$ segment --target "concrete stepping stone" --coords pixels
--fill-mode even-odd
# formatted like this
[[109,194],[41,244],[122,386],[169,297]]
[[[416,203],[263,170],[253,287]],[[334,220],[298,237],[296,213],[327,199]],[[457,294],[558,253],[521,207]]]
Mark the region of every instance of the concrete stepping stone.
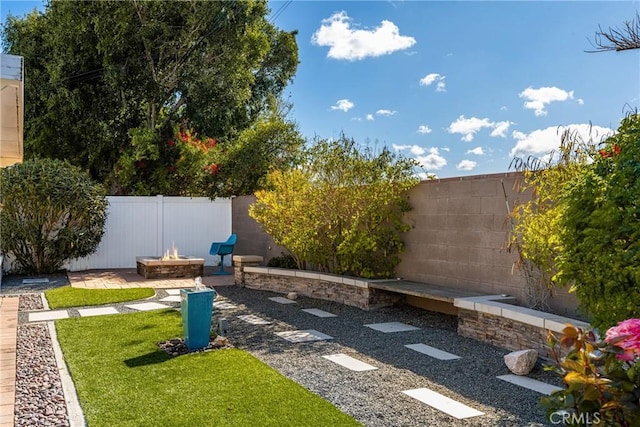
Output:
[[437,359],[442,360],[450,360],[459,359],[460,356],[455,355],[428,345],[420,343],[414,344],[405,345],[405,347]]
[[299,343],[315,341],[320,341],[324,340],[333,339],[333,337],[327,335],[315,330],[310,329],[308,330],[299,330],[279,332],[275,334],[286,340],[295,343]]
[[419,330],[420,328],[399,322],[388,322],[384,323],[367,324],[363,326],[365,326],[380,332],[386,333],[403,332],[408,331]]
[[327,355],[322,357],[346,368],[350,370],[359,372],[362,371],[375,370],[377,368],[367,363],[361,361],[345,354],[339,354]]
[[237,308],[237,306],[233,304],[227,302],[221,301],[223,302],[215,302],[214,300],[214,309],[221,309],[223,310],[228,309],[232,309]]
[[310,308],[312,309],[302,309],[302,311],[313,315],[318,317],[325,318],[334,317],[338,317],[335,314],[318,309],[314,308]]
[[65,310],[56,310],[52,311],[46,311],[33,313],[29,313],[28,318],[30,322],[45,321],[69,318],[69,313]]
[[165,289],[165,291],[168,295],[173,296],[179,296],[180,294],[180,289]]
[[554,391],[561,390],[561,388],[553,385],[524,376],[520,376],[512,374],[497,376],[496,378],[540,393],[542,394],[549,395]]
[[145,303],[140,303],[136,304],[126,305],[126,307],[136,310],[141,311],[148,311],[166,308],[170,308],[170,307],[164,304],[157,303],[153,302],[149,302]]
[[282,304],[296,304],[296,302],[292,300],[282,297],[270,297],[269,300]]
[[49,279],[47,278],[26,278],[22,280],[22,284],[44,284],[49,283]]
[[159,301],[166,302],[181,302],[181,297],[178,295],[170,295],[166,297],[159,300]]
[[94,316],[105,315],[118,314],[119,312],[113,307],[102,307],[100,308],[78,309],[79,314],[83,317]]
[[259,317],[254,315],[242,315],[237,317],[248,323],[256,325],[262,325],[271,324],[272,322]]
[[408,395],[440,411],[444,412],[457,419],[464,419],[484,415],[484,413],[455,400],[427,388],[416,389],[403,391],[403,393]]

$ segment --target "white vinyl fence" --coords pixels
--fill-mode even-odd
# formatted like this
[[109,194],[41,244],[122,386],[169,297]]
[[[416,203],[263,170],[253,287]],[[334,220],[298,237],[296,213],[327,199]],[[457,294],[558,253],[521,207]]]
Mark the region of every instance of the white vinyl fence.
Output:
[[[213,257],[208,254],[212,241],[224,241],[230,236],[232,228],[232,210],[231,199],[220,199],[173,197],[156,196],[152,197],[108,196],[109,206],[105,233],[96,253],[84,258],[69,262],[65,267],[72,272],[92,269],[136,268],[136,256],[161,256],[175,245],[180,255],[200,257],[205,259],[205,265],[215,265],[219,263],[219,257]],[[229,257],[225,257],[225,265],[232,263]]]

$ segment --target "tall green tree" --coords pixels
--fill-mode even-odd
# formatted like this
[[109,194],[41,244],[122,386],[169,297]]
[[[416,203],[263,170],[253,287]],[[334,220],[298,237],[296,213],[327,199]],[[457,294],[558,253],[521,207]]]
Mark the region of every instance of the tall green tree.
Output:
[[[206,138],[215,138],[221,147],[237,150],[234,143],[243,132],[259,125],[258,120],[269,112],[272,98],[278,98],[297,70],[298,59],[295,32],[281,31],[267,20],[267,0],[227,1],[129,1],[51,1],[42,14],[35,12],[25,18],[9,17],[2,34],[6,52],[24,56],[27,75],[25,86],[25,152],[27,157],[63,158],[90,171],[94,178],[109,185],[111,193],[129,193],[161,191],[167,187],[160,184],[171,177],[154,175],[155,187],[147,182],[153,168],[166,169],[173,151],[167,149],[167,142],[175,136],[176,129]],[[131,167],[145,163],[144,171],[131,175]],[[223,187],[209,186],[209,190]]]

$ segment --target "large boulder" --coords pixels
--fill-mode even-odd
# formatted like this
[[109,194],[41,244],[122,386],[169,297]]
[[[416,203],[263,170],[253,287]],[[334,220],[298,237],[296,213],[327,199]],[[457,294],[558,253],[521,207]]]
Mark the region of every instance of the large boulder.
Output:
[[535,365],[538,357],[538,351],[531,349],[526,350],[514,351],[504,356],[505,363],[511,372],[517,375],[525,375],[529,374]]

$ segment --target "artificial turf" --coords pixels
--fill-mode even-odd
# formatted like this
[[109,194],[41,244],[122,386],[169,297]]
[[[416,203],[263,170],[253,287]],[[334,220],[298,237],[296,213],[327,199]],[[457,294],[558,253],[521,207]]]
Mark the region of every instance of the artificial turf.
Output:
[[56,321],[58,338],[78,393],[81,405],[89,426],[280,426],[354,426],[360,424],[328,402],[289,379],[243,350],[232,348],[171,357],[157,346],[158,342],[182,336],[181,316],[176,310],[169,310],[68,319]]
[[50,308],[55,309],[73,307],[77,307],[92,306],[117,303],[142,299],[152,297],[155,293],[153,288],[110,289],[93,289],[77,288],[69,286],[62,287],[48,290],[44,292]]

